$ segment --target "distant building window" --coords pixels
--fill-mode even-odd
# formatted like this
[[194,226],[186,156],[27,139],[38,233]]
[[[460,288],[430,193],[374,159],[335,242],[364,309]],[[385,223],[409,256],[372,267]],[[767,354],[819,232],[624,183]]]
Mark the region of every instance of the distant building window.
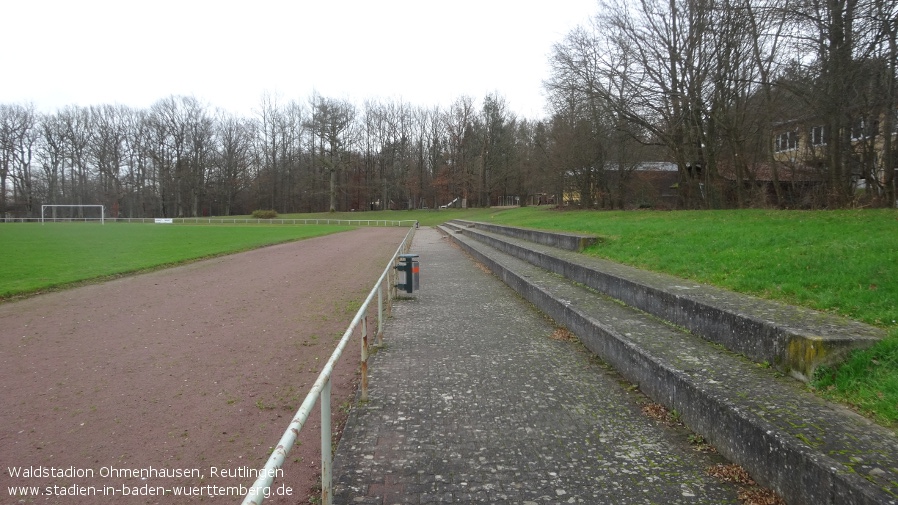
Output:
[[775,138],[775,148],[776,152],[788,151],[797,149],[798,145],[798,133],[794,131],[789,132],[785,132],[778,134]]
[[810,144],[813,146],[818,146],[825,145],[827,142],[825,132],[826,131],[825,126],[822,125],[811,128],[810,133]]
[[863,129],[863,119],[856,121],[852,123],[851,134],[851,139],[854,140],[861,138],[862,133]]
[[859,118],[853,122],[851,132],[851,140],[858,140],[863,139],[867,137],[867,126],[866,122],[864,118]]

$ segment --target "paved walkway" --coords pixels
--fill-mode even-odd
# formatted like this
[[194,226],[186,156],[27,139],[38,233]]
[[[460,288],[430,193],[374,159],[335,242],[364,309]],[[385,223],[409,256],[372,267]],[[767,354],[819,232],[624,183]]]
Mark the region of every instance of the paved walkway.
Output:
[[491,274],[485,272],[433,228],[419,229],[411,251],[420,255],[421,288],[411,299],[397,301],[385,331],[386,346],[371,360],[369,402],[353,410],[335,457],[335,503],[391,504],[456,503],[613,503],[617,504],[738,503],[735,488],[706,475],[706,468],[720,461],[691,447],[686,430],[666,427],[640,413],[645,399],[576,343],[552,339],[554,324]]

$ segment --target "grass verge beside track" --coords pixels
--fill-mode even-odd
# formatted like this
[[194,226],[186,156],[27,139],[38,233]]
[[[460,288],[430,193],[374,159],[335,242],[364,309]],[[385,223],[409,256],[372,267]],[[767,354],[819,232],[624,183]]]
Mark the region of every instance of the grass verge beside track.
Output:
[[349,230],[351,227],[314,225],[298,226],[219,225],[209,226],[179,225],[73,223],[22,224],[11,223],[0,227],[0,246],[4,259],[0,264],[0,299],[24,295],[87,281],[183,263],[199,259],[238,252],[273,244],[287,242]]

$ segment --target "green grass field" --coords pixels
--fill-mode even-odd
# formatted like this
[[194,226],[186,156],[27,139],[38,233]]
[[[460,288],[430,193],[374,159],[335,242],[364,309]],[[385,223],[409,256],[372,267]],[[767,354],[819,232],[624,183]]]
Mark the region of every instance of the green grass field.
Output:
[[890,210],[811,212],[758,211],[754,210],[677,212],[561,212],[530,208],[520,212],[498,213],[491,220],[519,226],[565,230],[599,235],[604,241],[586,253],[651,270],[660,271],[742,292],[832,312],[880,326],[893,326],[898,318],[898,212]]
[[0,264],[0,298],[6,298],[123,274],[174,265],[202,258],[242,251],[267,245],[334,233],[350,229],[344,226],[268,226],[248,225],[244,226],[222,225],[204,226],[180,225],[72,223],[22,224],[0,224],[0,246],[4,259]]
[[[886,426],[898,427],[898,211],[886,209],[807,212],[754,210],[655,212],[558,211],[544,206],[516,209],[486,209],[334,213],[290,215],[281,218],[417,220],[425,227],[456,218],[495,222],[510,225],[588,233],[600,236],[603,241],[585,253],[738,291],[836,313],[888,329],[889,337],[871,349],[854,353],[844,365],[834,370],[821,370],[812,386],[822,395],[851,405]],[[0,224],[0,248],[6,261],[0,262],[0,297],[7,297],[263,246],[348,229],[336,226],[252,225],[173,225],[79,224]]]

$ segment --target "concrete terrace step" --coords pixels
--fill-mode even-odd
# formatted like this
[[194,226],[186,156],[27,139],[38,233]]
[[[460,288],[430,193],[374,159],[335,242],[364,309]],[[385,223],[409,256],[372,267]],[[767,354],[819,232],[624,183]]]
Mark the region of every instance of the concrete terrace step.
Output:
[[685,424],[711,442],[725,457],[744,466],[759,482],[776,490],[791,504],[898,504],[898,440],[893,433],[850,411],[811,395],[797,382],[643,312],[624,305],[575,282],[473,239],[467,230],[462,235],[442,228],[455,242],[541,310],[579,336],[583,343],[654,400],[677,412]]
[[886,335],[884,330],[834,315],[765,300],[662,274],[647,271],[545,245],[549,240],[537,243],[513,237],[519,233],[513,231],[502,235],[482,230],[486,228],[496,231],[499,226],[465,221],[455,230],[497,249],[580,283],[726,347],[759,363],[766,363],[801,380],[808,380],[817,366],[839,361],[849,349],[868,347]]
[[580,252],[598,242],[599,238],[594,236],[560,232],[546,231],[515,227],[497,225],[486,223],[461,220],[454,220],[454,222],[466,228],[478,228],[485,231],[505,235],[524,240],[571,251]]

